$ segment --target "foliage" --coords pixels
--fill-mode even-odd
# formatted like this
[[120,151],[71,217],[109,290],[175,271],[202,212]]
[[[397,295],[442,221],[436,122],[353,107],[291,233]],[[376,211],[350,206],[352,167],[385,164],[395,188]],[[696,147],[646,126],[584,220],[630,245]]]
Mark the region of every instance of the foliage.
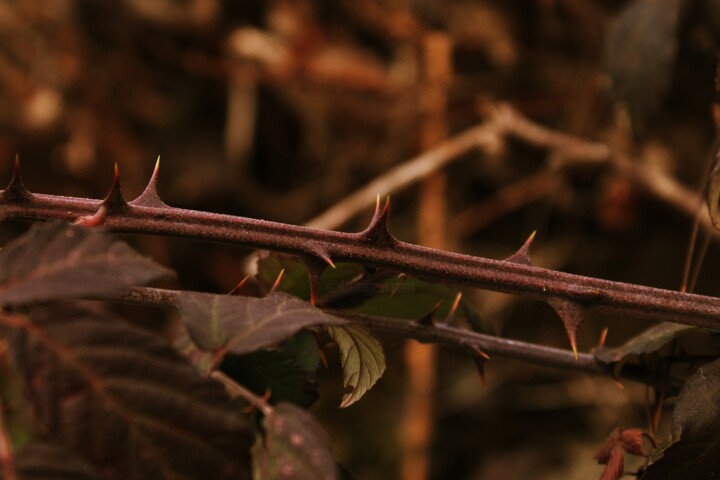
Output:
[[[437,387],[432,372],[419,372],[438,404],[428,415],[438,432],[430,461],[433,478],[526,478],[536,465],[576,457],[603,479],[711,477],[718,452],[715,414],[720,300],[696,262],[677,292],[678,245],[684,244],[699,201],[691,188],[718,129],[709,116],[711,74],[720,46],[718,0],[421,1],[275,0],[242,3],[223,0],[94,2],[22,0],[0,6],[0,158],[32,154],[27,184],[56,195],[32,193],[23,186],[18,163],[11,184],[0,193],[4,248],[0,254],[0,477],[5,478],[199,478],[336,479],[346,471],[332,455],[361,471],[344,432],[355,426],[352,442],[378,468],[360,479],[394,473],[397,443],[392,436],[405,395],[399,343],[409,339],[446,346]],[[363,231],[357,204],[333,223],[309,222],[315,229],[297,226],[328,205],[344,209],[343,195],[378,175],[376,191],[399,193],[392,235],[388,229],[389,201]],[[447,244],[436,250],[401,241],[411,237],[407,196],[398,191],[439,171],[446,187],[420,203],[420,219],[447,221]],[[90,184],[105,161],[122,163],[127,192],[138,192],[146,159],[158,149],[172,162],[165,188],[174,208],[157,195],[157,168],[145,191],[131,202],[124,199],[117,173],[111,192],[100,202]],[[704,182],[710,216],[699,215],[700,226],[720,225],[720,160]],[[253,266],[242,264],[238,247],[256,249],[257,270],[224,296]],[[538,227],[541,243],[529,256],[533,235],[515,255],[508,246]],[[140,254],[102,228],[115,231],[180,274]],[[15,221],[51,221],[10,242],[24,227]],[[474,381],[474,361],[484,384],[486,366],[492,369],[487,391]],[[520,453],[527,444],[541,461],[525,465]],[[658,202],[671,204],[686,217],[663,212],[658,222]],[[518,114],[519,110],[572,134],[551,130]],[[581,432],[589,430],[591,446],[579,454]],[[567,273],[588,271],[627,283]],[[610,324],[610,347],[596,334]],[[608,379],[626,388],[620,393],[600,382]],[[637,316],[654,323],[639,332]],[[697,278],[705,295],[691,294]],[[664,434],[672,408],[672,436]],[[526,363],[498,363],[503,356]]]

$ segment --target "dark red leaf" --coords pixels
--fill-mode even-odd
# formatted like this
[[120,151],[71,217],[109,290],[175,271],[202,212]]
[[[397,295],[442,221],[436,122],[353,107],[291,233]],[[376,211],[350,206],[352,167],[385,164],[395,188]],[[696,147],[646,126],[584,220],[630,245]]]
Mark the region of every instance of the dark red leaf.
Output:
[[222,385],[202,375],[163,340],[112,315],[102,312],[91,312],[68,307],[36,308],[32,321],[19,316],[0,317],[1,322],[16,329],[12,344],[13,359],[21,369],[37,420],[48,438],[80,456],[103,472],[105,480],[184,479],[206,478],[219,479],[250,479],[249,450],[254,438],[251,430],[230,402]]
[[27,233],[9,244],[0,251],[0,304],[19,304],[100,295],[121,291],[133,286],[147,284],[159,278],[173,275],[171,271],[140,255],[126,244],[98,230],[56,222],[35,226]]

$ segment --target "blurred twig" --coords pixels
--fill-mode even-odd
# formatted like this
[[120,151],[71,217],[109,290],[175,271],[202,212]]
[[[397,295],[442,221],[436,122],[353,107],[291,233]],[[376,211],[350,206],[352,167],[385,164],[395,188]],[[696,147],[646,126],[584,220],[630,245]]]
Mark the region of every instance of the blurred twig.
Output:
[[[485,122],[457,135],[412,159],[393,168],[375,179],[306,224],[314,228],[333,229],[372,205],[377,195],[393,192],[406,187],[426,177],[472,149],[478,148],[487,152],[496,151],[508,136],[549,150],[557,167],[567,167],[580,164],[603,165],[609,166],[618,175],[627,178],[642,189],[688,216],[694,217],[697,213],[701,200],[699,195],[681,184],[665,171],[634,158],[625,152],[615,151],[607,144],[556,131],[529,120],[508,104],[498,103],[484,108],[488,118]],[[701,224],[709,229],[713,226],[707,212],[701,213]]]

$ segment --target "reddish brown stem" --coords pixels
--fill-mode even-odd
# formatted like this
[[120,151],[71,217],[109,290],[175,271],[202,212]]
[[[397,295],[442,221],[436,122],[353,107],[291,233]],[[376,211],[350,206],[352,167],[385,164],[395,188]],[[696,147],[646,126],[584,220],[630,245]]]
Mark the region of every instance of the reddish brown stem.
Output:
[[359,233],[335,232],[235,216],[175,208],[155,203],[138,202],[129,204],[118,200],[117,183],[105,201],[28,193],[17,179],[0,194],[0,218],[38,220],[60,219],[70,221],[93,215],[102,208],[104,212],[102,225],[114,231],[159,234],[222,242],[297,254],[303,257],[330,258],[334,261],[346,261],[403,272],[425,280],[470,286],[523,296],[548,302],[557,299],[568,299],[593,310],[603,310],[710,328],[720,328],[720,298],[678,292],[554,271],[521,262],[495,260],[426,248],[396,240],[386,229],[388,207],[378,212],[370,227]]

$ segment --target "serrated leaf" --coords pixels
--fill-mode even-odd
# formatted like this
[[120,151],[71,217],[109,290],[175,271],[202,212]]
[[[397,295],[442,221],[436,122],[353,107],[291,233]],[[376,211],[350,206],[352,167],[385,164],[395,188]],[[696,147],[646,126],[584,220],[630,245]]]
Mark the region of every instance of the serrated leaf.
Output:
[[126,244],[98,230],[56,222],[35,226],[23,236],[9,243],[0,253],[0,304],[21,304],[106,294],[124,290],[132,286],[147,284],[157,279],[172,275],[171,271],[136,252]]
[[339,326],[337,327],[327,327],[328,333],[338,345],[340,351],[344,386],[352,390],[343,396],[341,403],[341,408],[347,407],[359,400],[377,381],[384,373],[386,365],[382,347],[376,339],[359,327],[355,326]]
[[627,357],[654,352],[673,339],[685,333],[696,330],[696,327],[668,322],[664,322],[653,326],[636,336],[632,338],[624,344],[615,348],[599,348],[594,353],[595,357],[600,361],[606,363],[613,363],[623,361],[627,359]]
[[338,475],[336,464],[328,446],[325,434],[320,426],[310,414],[303,410],[290,404],[281,403],[275,407],[273,412],[264,418],[265,436],[265,444],[259,455],[257,468],[260,480],[338,480]]
[[[98,480],[102,478],[93,468],[80,458],[59,446],[43,442],[33,442],[25,445],[16,452],[13,461],[17,480],[57,480],[61,479],[84,480]],[[0,479],[5,479],[2,470],[0,470]]]
[[672,74],[672,66],[676,55],[679,17],[681,0],[635,0],[622,13],[610,30],[608,38],[608,70],[613,82],[613,92],[616,98],[627,105],[630,114],[636,126],[641,128],[657,111],[663,96],[670,85]]
[[226,357],[221,366],[221,370],[240,384],[261,396],[270,391],[269,400],[273,403],[288,402],[305,407],[311,406],[318,398],[317,384],[315,382],[315,374],[320,362],[319,351],[314,339],[310,334],[301,332],[294,337],[283,343],[278,349],[270,351],[259,351],[240,356],[231,355]]
[[642,480],[706,479],[715,478],[718,473],[718,460],[720,456],[720,396],[720,359],[699,368],[687,381],[678,398],[673,415],[672,427],[673,443],[663,451],[663,455],[648,468]]
[[80,455],[104,473],[104,478],[129,480],[210,478],[241,479],[250,477],[249,450],[253,440],[252,431],[231,404],[222,386],[201,374],[164,341],[105,312],[91,312],[68,307],[51,307],[34,310],[32,321],[18,317],[0,317],[0,321],[16,330],[11,343],[13,357],[23,375],[34,413],[47,438]]
[[257,298],[208,294],[189,292],[179,296],[178,305],[181,318],[192,338],[200,348],[210,351],[222,350],[239,355],[249,353],[265,347],[274,345],[288,338],[303,328],[316,325],[339,325],[347,322],[342,319],[326,313],[291,295],[279,292],[274,292],[263,298]]

